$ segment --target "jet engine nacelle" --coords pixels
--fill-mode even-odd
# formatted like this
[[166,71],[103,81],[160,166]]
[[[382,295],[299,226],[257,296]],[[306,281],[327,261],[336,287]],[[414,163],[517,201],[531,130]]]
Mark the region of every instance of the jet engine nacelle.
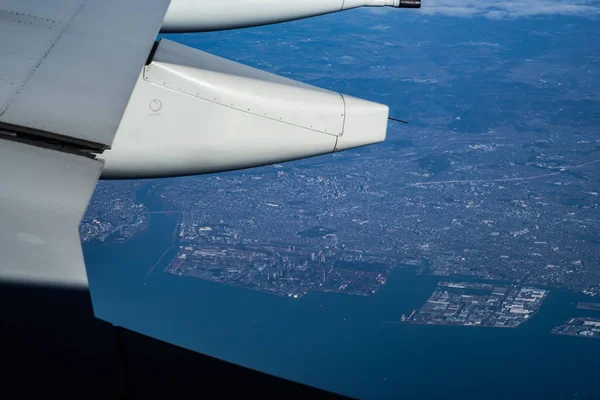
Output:
[[324,154],[384,141],[386,135],[388,112],[388,106],[326,90],[243,65],[162,38],[158,45],[151,61],[143,68],[125,111],[111,148],[100,156],[106,161],[101,177],[119,179],[191,175],[241,169]]
[[389,6],[399,8],[420,8],[421,0],[225,0],[213,1],[191,0],[172,0],[164,19],[161,31],[163,33],[202,32],[257,26],[289,21],[366,6]]

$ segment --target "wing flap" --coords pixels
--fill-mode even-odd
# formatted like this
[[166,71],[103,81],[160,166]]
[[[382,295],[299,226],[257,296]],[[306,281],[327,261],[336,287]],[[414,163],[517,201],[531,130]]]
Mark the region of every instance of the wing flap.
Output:
[[0,281],[73,287],[87,287],[87,278],[78,229],[79,224],[92,194],[103,165],[101,161],[82,156],[60,152],[0,138],[0,221],[0,253],[2,257],[0,272]]

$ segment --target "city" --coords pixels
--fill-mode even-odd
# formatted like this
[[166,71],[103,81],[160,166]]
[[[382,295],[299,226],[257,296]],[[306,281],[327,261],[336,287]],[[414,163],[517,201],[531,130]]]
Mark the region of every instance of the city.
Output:
[[[178,251],[165,271],[297,299],[314,290],[366,296],[375,295],[395,268],[415,268],[417,274],[511,282],[511,286],[493,284],[492,291],[504,286],[506,294],[488,293],[469,298],[440,286],[429,300],[448,302],[443,310],[428,302],[405,322],[515,327],[537,311],[546,293],[528,309],[510,306],[524,287],[569,289],[593,296],[600,294],[599,252],[598,187],[592,178],[597,159],[590,160],[589,146],[600,144],[577,135],[567,139],[558,135],[531,144],[532,137],[512,141],[497,133],[468,137],[436,138],[439,133],[429,130],[427,142],[415,130],[405,129],[400,140],[394,131],[386,144],[365,150],[220,175],[151,182],[164,211],[179,214]],[[149,182],[101,182],[80,228],[82,240],[124,240],[147,226],[148,210],[135,197],[136,190]],[[567,148],[570,162],[560,155]]]
[[110,184],[104,185],[98,184],[94,196],[94,201],[90,202],[79,228],[80,237],[83,242],[87,242],[91,240],[107,241],[125,241],[139,231],[148,227],[148,212],[144,205],[135,201],[135,192],[140,186],[138,182],[121,182],[116,185]]

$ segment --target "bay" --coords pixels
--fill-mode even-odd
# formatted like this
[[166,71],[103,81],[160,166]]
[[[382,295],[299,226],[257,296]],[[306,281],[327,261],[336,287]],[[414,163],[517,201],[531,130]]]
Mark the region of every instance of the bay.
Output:
[[[366,297],[312,292],[300,299],[285,298],[193,278],[168,274],[163,270],[178,249],[174,234],[179,216],[172,214],[151,214],[150,227],[124,243],[91,242],[83,245],[94,307],[97,316],[110,322],[187,348],[283,377],[360,398],[411,398],[438,399],[443,397],[468,399],[561,398],[600,399],[600,385],[597,380],[600,369],[600,341],[589,339],[551,335],[549,330],[572,316],[595,315],[589,311],[576,309],[577,302],[590,299],[580,294],[553,289],[539,313],[516,329],[389,324],[382,321],[396,321],[424,303],[440,278],[417,274],[410,268],[396,269],[377,295]],[[152,211],[162,211],[162,205],[151,193],[152,185],[148,184],[138,192],[138,199]]]

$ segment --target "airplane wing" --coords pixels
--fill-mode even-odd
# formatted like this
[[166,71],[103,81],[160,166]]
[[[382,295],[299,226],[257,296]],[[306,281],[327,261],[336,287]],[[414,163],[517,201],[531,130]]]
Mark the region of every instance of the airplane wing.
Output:
[[[93,379],[93,371],[80,371],[80,364],[90,361],[87,351],[96,345],[97,329],[88,323],[89,331],[77,330],[84,320],[73,321],[70,313],[79,301],[59,302],[57,307],[49,304],[56,296],[25,295],[28,300],[13,310],[14,288],[51,290],[66,294],[68,289],[82,289],[89,300],[88,283],[77,229],[98,178],[133,178],[186,175],[238,169],[329,153],[383,141],[387,130],[388,106],[311,86],[226,60],[167,40],[154,42],[158,32],[200,32],[277,23],[364,6],[389,6],[399,8],[418,8],[420,0],[88,0],[0,0],[0,255],[0,291],[6,301],[0,303],[0,332],[12,335],[3,345],[23,344],[9,350],[18,357],[26,353],[24,378],[33,372],[54,377],[69,369]],[[54,362],[68,338],[62,334],[68,331],[84,345],[75,349],[66,347],[78,359],[63,370]],[[48,332],[51,324],[64,322],[63,330],[54,329],[55,335],[35,335],[41,320]],[[51,356],[48,369],[33,370],[41,353]],[[46,316],[27,324],[22,320],[42,316]],[[36,347],[28,340],[38,340]]]
[[78,226],[104,164],[91,153],[110,147],[138,75],[151,49],[170,0],[62,0],[58,1],[14,0],[0,0],[0,199],[0,253],[3,257],[0,280],[66,285],[88,286],[78,233]]
[[167,40],[153,42],[158,32],[207,31],[276,23],[364,6],[418,7],[420,0],[246,0],[241,4],[236,0],[0,0],[0,141],[1,195],[5,204],[0,213],[6,223],[0,224],[0,251],[8,257],[0,271],[0,280],[86,286],[87,279],[76,229],[98,178],[141,178],[189,175],[240,169],[334,152],[383,141],[387,131],[388,106],[329,91],[255,69]]
[[1,280],[10,281],[86,287],[87,280],[78,232],[78,226],[94,189],[102,167],[101,162],[83,156],[32,145],[23,142],[0,139],[0,222],[0,253],[2,257]]

